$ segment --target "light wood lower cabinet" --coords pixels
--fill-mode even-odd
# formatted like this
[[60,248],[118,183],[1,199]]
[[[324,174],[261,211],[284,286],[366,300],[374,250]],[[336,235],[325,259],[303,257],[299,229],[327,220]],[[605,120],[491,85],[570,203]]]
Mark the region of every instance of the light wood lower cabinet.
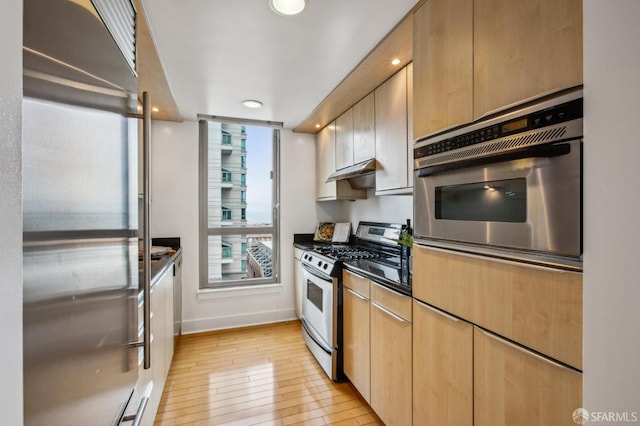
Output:
[[582,274],[525,265],[473,255],[469,255],[414,245],[413,254],[413,297],[450,313],[578,369],[582,370]]
[[354,386],[366,401],[370,404],[370,315],[369,280],[346,271],[343,274],[344,285],[343,302],[343,364],[344,372]]
[[388,426],[405,426],[412,424],[412,347],[411,298],[386,289],[371,282],[371,400],[370,405],[384,423]]
[[472,324],[449,315],[414,299],[413,306],[413,426],[422,425],[426,426],[441,425],[473,426],[473,328]]
[[522,426],[575,425],[572,419],[572,414],[575,409],[582,406],[582,375],[578,372],[561,365],[480,329],[476,328],[474,332],[474,426],[517,425]]

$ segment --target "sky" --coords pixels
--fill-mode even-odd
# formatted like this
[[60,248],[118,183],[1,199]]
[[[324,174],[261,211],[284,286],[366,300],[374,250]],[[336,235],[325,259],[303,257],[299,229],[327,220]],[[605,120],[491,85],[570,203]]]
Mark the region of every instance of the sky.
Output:
[[264,223],[271,223],[272,195],[272,181],[270,177],[270,173],[272,169],[272,128],[246,125],[247,173],[247,224]]

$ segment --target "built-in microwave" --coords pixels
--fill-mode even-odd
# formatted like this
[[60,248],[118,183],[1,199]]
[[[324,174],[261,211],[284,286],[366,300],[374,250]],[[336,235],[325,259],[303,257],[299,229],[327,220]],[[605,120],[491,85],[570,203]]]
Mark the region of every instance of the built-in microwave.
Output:
[[417,243],[576,270],[582,269],[582,162],[583,110],[581,87],[537,99],[459,128],[417,140],[414,151],[414,238]]

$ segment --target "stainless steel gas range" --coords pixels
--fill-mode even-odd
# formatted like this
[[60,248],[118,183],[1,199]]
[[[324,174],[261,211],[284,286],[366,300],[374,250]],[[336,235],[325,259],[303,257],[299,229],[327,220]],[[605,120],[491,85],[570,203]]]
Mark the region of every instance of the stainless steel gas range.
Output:
[[350,269],[404,294],[411,294],[410,283],[401,283],[400,247],[397,241],[403,226],[399,224],[360,222],[355,235],[350,244],[330,245],[315,245],[303,253],[301,261],[304,271],[303,299],[302,308],[303,339],[327,375],[333,380],[343,379],[342,363],[342,268]]

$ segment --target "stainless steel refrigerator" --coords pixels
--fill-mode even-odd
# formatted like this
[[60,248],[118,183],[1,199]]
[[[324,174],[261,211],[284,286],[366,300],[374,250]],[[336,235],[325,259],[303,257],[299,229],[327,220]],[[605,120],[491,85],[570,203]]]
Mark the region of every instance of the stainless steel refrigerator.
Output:
[[138,139],[137,104],[135,62],[135,9],[129,0],[81,1],[55,0],[24,0],[24,91],[23,110],[24,282],[24,425],[114,425],[120,423],[136,383],[138,373],[138,172]]

